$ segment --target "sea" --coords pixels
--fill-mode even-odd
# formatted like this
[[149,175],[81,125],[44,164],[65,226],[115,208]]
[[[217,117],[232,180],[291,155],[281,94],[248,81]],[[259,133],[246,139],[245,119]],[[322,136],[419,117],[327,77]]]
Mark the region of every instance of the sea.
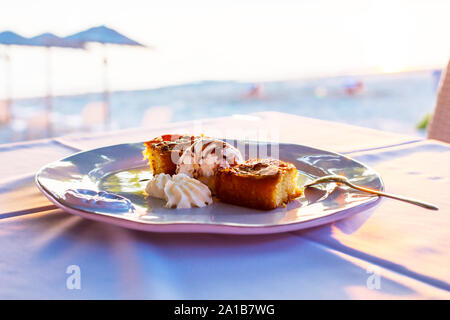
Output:
[[[118,91],[110,93],[110,110],[111,128],[116,129],[157,126],[165,122],[172,122],[228,116],[236,114],[247,114],[263,111],[276,111],[320,119],[335,121],[365,127],[417,136],[425,136],[425,131],[417,129],[418,123],[433,111],[441,70],[426,70],[422,71],[385,74],[351,75],[280,81],[258,82],[224,81],[204,81],[144,90]],[[50,133],[39,129],[30,134],[28,126],[32,118],[46,110],[46,98],[40,97],[14,100],[12,104],[13,120],[10,124],[0,126],[0,143],[13,142],[84,131],[86,119],[90,114],[82,111],[88,106],[101,102],[104,96],[102,92],[52,97],[52,119],[61,125]]]

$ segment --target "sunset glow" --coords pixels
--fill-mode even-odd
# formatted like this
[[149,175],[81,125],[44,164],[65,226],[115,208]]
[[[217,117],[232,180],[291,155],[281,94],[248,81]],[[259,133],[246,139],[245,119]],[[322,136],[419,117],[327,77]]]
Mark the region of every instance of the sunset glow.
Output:
[[[266,80],[289,79],[351,73],[393,72],[427,68],[442,68],[450,55],[450,43],[446,38],[450,25],[447,15],[450,10],[450,1],[364,1],[348,0],[336,2],[327,0],[315,1],[229,1],[225,2],[196,0],[187,2],[175,0],[163,1],[71,1],[58,2],[49,0],[39,1],[3,1],[0,13],[0,30],[12,30],[27,36],[49,31],[64,36],[96,25],[107,25],[145,44],[155,46],[156,50],[146,50],[111,46],[107,48],[110,59],[110,81],[113,89],[132,89],[156,87],[172,84],[206,80]],[[58,94],[101,90],[102,82],[101,63],[104,51],[91,45],[89,51],[54,49],[52,55],[54,90]],[[13,96],[28,96],[43,95],[46,57],[42,49],[35,49],[14,47],[9,49],[13,76]],[[5,76],[0,78],[0,96],[4,96]],[[0,75],[5,72],[5,62],[0,60]],[[0,51],[4,56],[4,47]]]

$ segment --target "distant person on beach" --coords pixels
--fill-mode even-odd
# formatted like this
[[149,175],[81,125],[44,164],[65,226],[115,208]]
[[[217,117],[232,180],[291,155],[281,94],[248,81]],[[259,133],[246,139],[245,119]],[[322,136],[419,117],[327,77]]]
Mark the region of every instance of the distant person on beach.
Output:
[[258,83],[256,84],[257,83],[253,84],[250,90],[244,95],[244,99],[260,99],[264,97],[263,89],[261,84]]
[[361,80],[355,79],[348,79],[344,84],[344,92],[348,95],[353,95],[360,94],[364,92],[364,84]]

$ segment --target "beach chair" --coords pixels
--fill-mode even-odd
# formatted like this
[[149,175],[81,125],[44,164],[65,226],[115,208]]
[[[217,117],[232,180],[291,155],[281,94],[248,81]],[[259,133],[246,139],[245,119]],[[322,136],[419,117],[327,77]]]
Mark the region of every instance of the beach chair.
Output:
[[36,139],[41,138],[47,137],[50,126],[50,120],[51,122],[50,116],[47,111],[43,111],[33,115],[26,120],[26,135],[28,140]]
[[429,125],[427,134],[428,138],[433,139],[439,140],[450,143],[450,60],[446,69],[443,73],[441,77],[435,108],[431,121]]
[[141,122],[141,126],[144,127],[154,127],[162,124],[169,123],[172,119],[173,114],[173,110],[169,107],[165,106],[152,106],[154,107],[149,107],[145,112]]
[[2,100],[0,100],[0,125],[8,123],[10,119],[10,117],[8,105],[9,105],[8,101]]
[[105,103],[101,102],[94,102],[86,104],[82,111],[82,121],[84,130],[93,131],[100,131],[105,129],[105,120],[107,115],[107,111]]

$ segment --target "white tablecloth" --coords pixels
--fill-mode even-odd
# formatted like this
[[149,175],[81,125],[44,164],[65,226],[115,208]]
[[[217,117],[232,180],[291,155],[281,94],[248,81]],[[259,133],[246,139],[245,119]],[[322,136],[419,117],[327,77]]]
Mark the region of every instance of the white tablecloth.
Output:
[[[171,124],[163,128],[127,130],[107,133],[80,135],[0,146],[0,298],[41,298],[74,299],[96,298],[181,299],[359,299],[450,298],[449,272],[450,176],[450,145],[418,138],[273,112],[265,112],[250,115]],[[160,234],[135,231],[95,222],[71,215],[55,208],[38,190],[34,183],[34,174],[41,166],[77,151],[117,143],[143,141],[164,133],[201,131],[207,134],[238,135],[241,128],[263,132],[270,128],[280,141],[298,143],[340,152],[364,162],[382,174],[387,190],[436,203],[442,210],[434,212],[392,200],[385,200],[372,210],[333,224],[298,232],[261,236],[241,236],[198,234]],[[65,272],[70,265],[79,266],[81,289],[69,289],[65,283],[71,275]]]

